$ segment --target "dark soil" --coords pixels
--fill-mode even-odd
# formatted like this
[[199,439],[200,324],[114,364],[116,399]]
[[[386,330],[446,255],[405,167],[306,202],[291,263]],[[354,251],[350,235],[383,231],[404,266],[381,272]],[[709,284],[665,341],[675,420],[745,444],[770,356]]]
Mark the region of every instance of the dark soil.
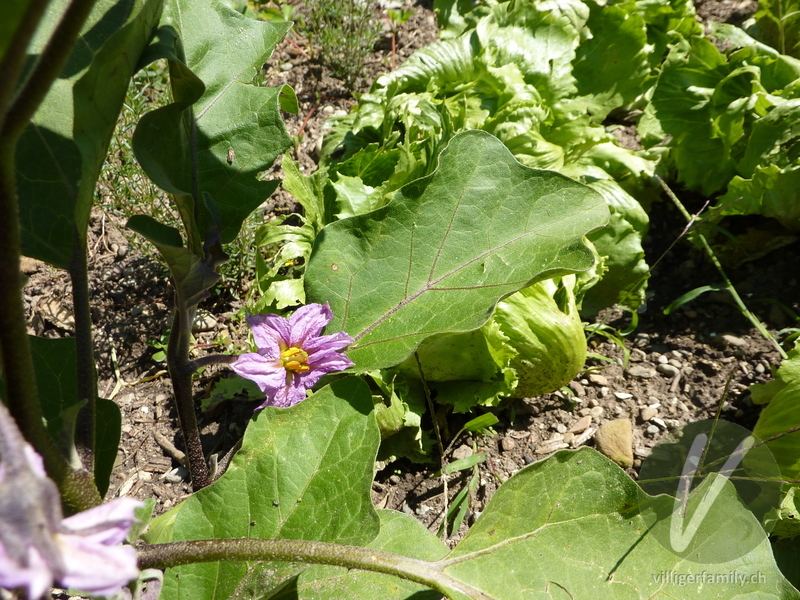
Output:
[[[759,414],[750,401],[748,385],[770,379],[770,372],[779,362],[778,351],[747,322],[725,292],[708,293],[667,316],[662,310],[682,294],[700,286],[721,283],[720,275],[701,252],[680,236],[686,224],[667,199],[653,206],[646,251],[651,265],[663,254],[650,279],[647,309],[638,315],[638,327],[624,340],[631,359],[624,369],[622,349],[601,336],[590,339],[590,350],[613,361],[590,359],[586,370],[562,391],[536,398],[512,401],[494,412],[500,420],[491,435],[442,441],[454,449],[444,458],[448,461],[472,453],[472,443],[489,456],[480,468],[480,482],[471,496],[467,523],[471,524],[498,486],[519,469],[559,448],[593,443],[594,430],[609,419],[631,419],[635,461],[631,476],[665,430],[718,414],[750,428]],[[168,327],[172,294],[163,264],[133,248],[120,221],[97,208],[91,219],[90,258],[93,321],[95,326],[100,395],[117,401],[123,413],[122,443],[108,496],[155,497],[157,513],[166,510],[190,494],[187,474],[176,458],[182,446],[164,363],[154,361],[151,343],[160,341]],[[309,60],[304,38],[292,32],[267,65],[267,85],[291,84],[301,102],[299,115],[285,115],[288,132],[302,138],[294,154],[307,173],[313,170],[326,117],[353,107],[355,97],[321,65]],[[773,333],[795,323],[778,302],[800,314],[797,271],[800,249],[795,242],[754,260],[738,260],[727,274],[748,305]],[[443,513],[443,481],[429,475],[438,468],[398,461],[379,469],[372,492],[376,506],[406,511],[436,532]],[[26,258],[23,270],[31,277],[25,292],[32,333],[52,338],[71,335],[70,285],[63,273]],[[201,306],[195,334],[199,352],[244,346],[246,340],[237,293],[222,286],[214,298]],[[388,34],[367,66],[367,83],[437,38],[435,18],[429,4],[413,4],[414,15],[398,32],[394,56]],[[227,450],[243,430],[254,404],[238,402],[200,417],[207,449]],[[712,2],[700,2],[699,13],[704,19],[740,21],[755,10],[755,2]],[[287,193],[278,191],[265,207],[265,215],[292,212],[295,203]],[[632,315],[611,309],[598,317],[613,328],[626,329]],[[197,383],[198,400],[226,370],[221,368],[201,374]],[[466,482],[467,475],[453,475],[447,484],[451,499]],[[702,203],[676,189],[691,212],[699,210]],[[465,416],[449,415],[449,432],[458,432]],[[465,523],[450,542],[457,541],[468,527]]]

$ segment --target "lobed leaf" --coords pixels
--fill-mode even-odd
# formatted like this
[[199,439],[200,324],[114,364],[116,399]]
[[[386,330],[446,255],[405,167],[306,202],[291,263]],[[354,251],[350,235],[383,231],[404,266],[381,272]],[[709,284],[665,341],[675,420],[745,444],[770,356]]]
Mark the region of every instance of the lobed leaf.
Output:
[[498,300],[537,280],[563,273],[587,270],[593,263],[592,254],[583,241],[584,235],[605,225],[609,212],[599,193],[560,174],[521,166],[500,141],[485,132],[473,130],[457,134],[440,156],[437,171],[402,188],[389,205],[374,212],[338,221],[324,228],[317,239],[305,276],[308,302],[329,302],[335,316],[327,331],[345,331],[355,338],[347,353],[362,371],[400,364],[426,338],[439,333],[475,330],[488,320]]

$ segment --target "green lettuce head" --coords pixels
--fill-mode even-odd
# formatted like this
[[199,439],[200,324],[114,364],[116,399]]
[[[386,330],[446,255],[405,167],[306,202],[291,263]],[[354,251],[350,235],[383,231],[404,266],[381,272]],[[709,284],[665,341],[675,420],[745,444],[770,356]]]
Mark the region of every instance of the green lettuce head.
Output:
[[510,296],[499,303],[491,320],[479,330],[435,337],[424,342],[417,350],[418,359],[412,356],[395,369],[401,374],[414,379],[420,379],[420,367],[439,403],[452,404],[457,412],[465,412],[477,405],[496,405],[502,397],[534,397],[557,390],[574,378],[583,368],[586,355],[586,341],[576,302],[575,291],[579,284],[575,274],[536,283]]

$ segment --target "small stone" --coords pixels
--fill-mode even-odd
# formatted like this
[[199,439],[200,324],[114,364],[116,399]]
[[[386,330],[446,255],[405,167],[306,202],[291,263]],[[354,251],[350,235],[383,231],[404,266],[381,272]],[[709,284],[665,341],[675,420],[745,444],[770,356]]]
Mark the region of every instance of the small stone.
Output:
[[166,473],[163,477],[164,480],[169,483],[179,483],[184,480],[188,479],[189,473],[187,469],[183,467],[176,467]]
[[115,252],[115,255],[116,259],[123,259],[127,256],[128,252],[128,246],[124,245],[120,246],[119,245]]
[[652,423],[656,425],[663,430],[667,430],[668,429],[667,425],[664,420],[661,419],[657,417],[653,417],[652,419]]
[[549,441],[539,445],[534,451],[538,454],[548,454],[556,451],[562,449],[568,448],[570,446],[568,444],[563,442],[563,439],[556,441]]
[[668,357],[662,354],[658,356],[657,361],[660,364],[664,364],[668,363]]
[[585,391],[583,385],[576,381],[571,381],[568,385],[569,389],[570,389],[574,392],[576,396],[585,396]]
[[590,399],[589,399],[588,403],[591,409],[592,408],[600,405],[600,403],[596,398],[592,398]]
[[591,415],[591,409],[587,407],[588,408],[583,408],[578,411],[578,414],[584,417],[588,415]]
[[398,474],[394,474],[389,477],[389,481],[394,485],[398,484],[401,480],[401,479]]
[[500,445],[503,452],[507,452],[513,450],[517,447],[516,441],[512,438],[508,437],[504,437],[501,441]]
[[45,263],[35,259],[29,257],[22,256],[20,259],[20,271],[26,275],[30,275],[38,271]]
[[600,386],[608,386],[609,383],[607,378],[601,374],[592,372],[588,374],[587,378],[593,385]]
[[655,425],[649,425],[646,430],[647,433],[651,435],[655,435],[659,433],[659,428]]
[[596,429],[591,427],[582,433],[574,436],[570,443],[571,448],[576,448],[583,444],[591,438],[595,433]]
[[464,459],[473,455],[473,451],[471,447],[467,445],[461,445],[453,451],[452,456],[454,460],[459,460]]
[[623,392],[615,392],[614,395],[617,399],[623,400],[632,398],[633,396],[632,394]]
[[669,377],[674,377],[680,374],[680,369],[671,364],[667,363],[662,363],[657,366],[657,371]]
[[567,428],[563,423],[559,423],[555,425],[555,428],[557,432],[563,434],[567,432]]
[[567,444],[571,444],[571,443],[575,437],[575,433],[568,432],[564,434],[563,442]]
[[591,425],[592,421],[591,415],[586,415],[580,419],[574,424],[569,428],[568,433],[578,433],[583,431],[587,429]]
[[599,420],[603,415],[605,410],[603,406],[598,406],[590,409],[590,414],[592,418],[596,421],[600,421]]
[[641,365],[631,365],[628,369],[628,374],[634,377],[641,378],[651,378],[656,375],[656,371],[652,368]]
[[759,363],[755,365],[755,371],[760,374],[764,374],[766,370],[763,364]]
[[669,364],[674,366],[679,369],[683,367],[683,363],[676,359],[672,358],[668,360]]
[[639,349],[635,348],[630,351],[629,361],[634,362],[641,362],[647,360],[647,354],[643,351]]
[[730,334],[723,334],[717,338],[718,344],[731,346],[736,347],[743,347],[747,346],[747,341],[737,336]]
[[595,445],[598,450],[612,460],[624,468],[629,468],[633,465],[632,424],[629,419],[617,419],[602,424],[595,433]]
[[217,318],[208,311],[198,310],[192,323],[192,331],[196,332],[213,331],[217,323]]
[[602,398],[606,398],[609,393],[609,388],[605,386],[604,386],[600,388],[599,393],[600,397]]
[[292,70],[293,66],[291,62],[286,62],[280,65],[281,72],[282,71],[287,72]]
[[642,422],[649,422],[652,418],[656,417],[658,413],[657,409],[648,406],[641,409],[640,412],[640,418]]

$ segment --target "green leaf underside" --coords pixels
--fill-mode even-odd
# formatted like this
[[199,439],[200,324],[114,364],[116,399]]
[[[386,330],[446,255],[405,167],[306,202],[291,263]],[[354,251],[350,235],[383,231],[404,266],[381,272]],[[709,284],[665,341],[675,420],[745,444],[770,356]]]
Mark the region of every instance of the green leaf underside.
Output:
[[[361,379],[347,378],[333,383],[306,400],[288,409],[269,407],[262,410],[248,426],[242,448],[223,477],[154,521],[146,538],[150,543],[196,539],[251,537],[255,538],[302,539],[361,545],[370,543],[379,532],[379,519],[370,499],[372,468],[379,442],[379,432],[371,412],[374,405],[368,388]],[[165,574],[165,597],[217,600],[228,599],[252,565],[241,563],[214,563],[191,565],[170,569]]]
[[[260,176],[291,143],[280,115],[280,107],[291,108],[296,102],[287,86],[269,88],[253,85],[253,79],[290,27],[290,23],[258,22],[218,3],[178,0],[167,5],[155,43],[149,48],[148,60],[168,58],[175,102],[145,115],[135,131],[133,142],[137,158],[155,183],[174,196],[188,232],[188,248],[199,254],[208,230],[219,227],[222,243],[233,241],[244,219],[274,191],[278,180],[264,181]],[[218,225],[208,210],[200,210],[198,223],[194,217],[193,195],[199,199],[203,192],[210,194],[218,210]]]
[[[161,12],[161,0],[100,0],[94,8],[60,76],[55,82],[17,146],[16,160],[23,253],[62,268],[69,268],[74,251],[83,252],[95,187],[123,101],[140,55],[147,43]],[[30,52],[38,55],[68,2],[62,0],[49,7]]]
[[335,316],[327,331],[347,331],[355,340],[347,352],[361,370],[390,367],[402,361],[427,337],[438,333],[475,330],[488,320],[497,301],[535,280],[559,274],[586,270],[592,266],[592,255],[581,238],[606,223],[609,212],[601,196],[587,187],[554,172],[532,169],[519,164],[501,142],[485,132],[473,130],[457,134],[440,156],[438,169],[427,177],[408,184],[397,193],[389,205],[371,213],[342,220],[328,226],[319,234],[306,274],[308,302],[329,302]]

